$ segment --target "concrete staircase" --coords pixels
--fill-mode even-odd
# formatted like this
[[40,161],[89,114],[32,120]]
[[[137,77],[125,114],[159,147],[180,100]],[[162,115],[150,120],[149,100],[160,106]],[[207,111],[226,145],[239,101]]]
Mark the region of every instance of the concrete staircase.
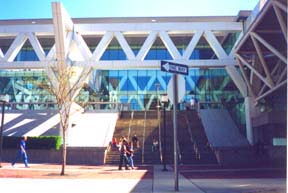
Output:
[[[159,128],[157,116],[157,111],[146,111],[146,120],[144,111],[133,112],[133,119],[131,119],[131,112],[122,112],[120,119],[118,119],[113,137],[118,139],[122,136],[128,137],[129,133],[129,126],[130,128],[130,134],[129,138],[136,134],[140,142],[140,147],[134,150],[134,159],[135,165],[140,164],[160,164],[161,160],[160,151],[152,152],[152,143],[154,138],[158,140],[159,138]],[[177,111],[178,127],[178,139],[180,155],[180,159],[179,162],[183,164],[218,164],[213,151],[207,145],[207,138],[204,129],[196,111]],[[168,111],[166,114],[166,163],[171,164],[174,162],[173,135],[173,122],[172,111]],[[118,149],[111,149],[106,155],[105,164],[118,164],[119,160],[119,153]],[[163,153],[163,133],[164,129],[163,112],[161,112],[161,119],[162,151]],[[146,138],[143,138],[144,134]],[[144,145],[142,144],[144,139]],[[145,128],[145,134],[144,131],[144,126]]]
[[205,130],[202,124],[201,120],[197,111],[193,110],[191,111],[186,111],[186,114],[188,118],[190,126],[192,137],[195,155],[196,157],[195,163],[202,164],[217,164],[217,160],[216,159],[215,154],[209,145]]
[[[139,142],[139,147],[137,148],[134,147],[134,157],[133,157],[135,165],[150,163],[160,163],[159,151],[152,154],[151,153],[152,142],[154,137],[158,139],[158,123],[157,116],[154,111],[150,111],[146,113],[146,120],[144,111],[137,111],[133,112],[133,119],[131,115],[132,112],[126,111],[128,112],[122,112],[120,118],[117,122],[113,136],[119,140],[121,136],[126,136],[130,142],[133,135],[136,134],[138,138]],[[114,165],[118,164],[119,160],[119,153],[118,149],[112,148],[106,153],[105,163]],[[130,132],[128,131],[130,126]],[[143,131],[145,126],[145,132]],[[144,141],[144,146],[142,145]],[[142,137],[145,135],[145,138]]]

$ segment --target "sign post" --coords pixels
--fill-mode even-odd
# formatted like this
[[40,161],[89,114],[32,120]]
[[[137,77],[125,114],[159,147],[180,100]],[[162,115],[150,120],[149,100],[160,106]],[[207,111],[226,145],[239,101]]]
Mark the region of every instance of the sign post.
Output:
[[161,61],[161,71],[163,71],[173,73],[173,93],[172,97],[173,107],[173,139],[174,159],[174,177],[175,181],[174,186],[175,191],[179,191],[179,180],[178,161],[178,151],[177,144],[178,146],[177,140],[178,136],[177,138],[177,113],[176,113],[178,101],[178,75],[176,74],[188,75],[188,66],[181,64],[172,63],[172,62]]
[[173,140],[174,158],[174,172],[175,184],[174,182],[175,191],[179,191],[179,180],[178,163],[178,154],[177,141],[178,137],[177,130],[177,115],[176,113],[178,101],[178,94],[177,90],[178,90],[177,78],[177,74],[173,74],[173,79],[174,95],[173,100],[174,98],[173,105]]

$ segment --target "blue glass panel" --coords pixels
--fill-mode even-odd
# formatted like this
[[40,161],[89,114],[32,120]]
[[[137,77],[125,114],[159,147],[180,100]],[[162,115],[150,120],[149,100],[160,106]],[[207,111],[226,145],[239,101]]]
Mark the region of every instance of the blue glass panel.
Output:
[[125,83],[126,86],[127,84],[127,91],[135,91],[136,90],[131,82],[129,78],[128,78]]
[[137,78],[137,82],[138,86],[141,90],[144,90],[150,78],[146,76],[145,77],[141,76],[136,77],[133,77],[136,79]]
[[30,49],[32,48],[26,49],[24,48],[23,50],[22,48],[15,58],[14,61],[39,61],[39,60],[34,50]]

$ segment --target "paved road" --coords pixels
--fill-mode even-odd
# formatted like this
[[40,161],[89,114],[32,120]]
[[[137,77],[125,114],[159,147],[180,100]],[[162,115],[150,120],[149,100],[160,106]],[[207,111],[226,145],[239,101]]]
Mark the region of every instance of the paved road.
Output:
[[[59,176],[60,169],[60,165],[32,164],[28,169],[19,164],[12,168],[9,164],[5,164],[0,170],[0,192],[6,193],[7,192],[12,193],[16,192],[27,193],[50,193],[62,191],[72,193],[126,193],[130,192],[137,193],[165,193],[174,192],[174,174],[170,166],[168,172],[161,172],[162,166],[157,165],[153,166],[141,166],[136,170],[118,171],[116,166],[68,166],[66,170],[67,175],[63,176]],[[192,193],[286,193],[286,178],[281,170],[273,168],[261,168],[253,169],[249,168],[235,169],[231,168],[227,169],[218,169],[205,167],[199,170],[199,167],[180,167],[179,184],[179,192]],[[258,173],[264,174],[274,172],[273,176],[265,175],[267,176],[255,175]],[[234,173],[233,177],[225,177],[229,172],[229,176]],[[237,177],[237,170],[239,173],[239,177]],[[197,179],[197,171],[199,175]],[[207,176],[205,179],[205,172]]]

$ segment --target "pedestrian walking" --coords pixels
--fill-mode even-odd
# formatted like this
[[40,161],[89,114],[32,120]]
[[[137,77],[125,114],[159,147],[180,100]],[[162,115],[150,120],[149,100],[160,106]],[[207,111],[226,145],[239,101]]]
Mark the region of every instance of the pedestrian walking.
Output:
[[12,166],[14,166],[17,161],[21,156],[23,160],[23,164],[24,163],[26,168],[29,167],[28,164],[28,156],[26,150],[26,146],[27,136],[26,136],[22,137],[22,138],[19,145],[19,149],[15,159],[12,163]]

